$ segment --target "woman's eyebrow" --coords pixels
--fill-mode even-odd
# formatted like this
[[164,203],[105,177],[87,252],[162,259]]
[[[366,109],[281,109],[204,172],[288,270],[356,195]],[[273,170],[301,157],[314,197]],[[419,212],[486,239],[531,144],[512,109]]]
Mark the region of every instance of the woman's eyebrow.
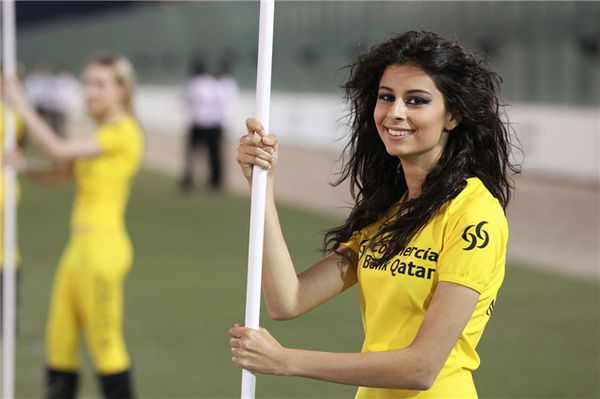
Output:
[[[429,91],[422,89],[412,89],[405,92],[407,94],[423,93],[431,96],[432,95]],[[387,86],[383,85],[378,88],[381,90],[386,90],[392,92],[394,92],[394,90]]]
[[421,89],[411,89],[413,90],[409,90],[405,93],[410,94],[419,93],[423,93],[427,94],[431,96],[431,93],[425,90]]

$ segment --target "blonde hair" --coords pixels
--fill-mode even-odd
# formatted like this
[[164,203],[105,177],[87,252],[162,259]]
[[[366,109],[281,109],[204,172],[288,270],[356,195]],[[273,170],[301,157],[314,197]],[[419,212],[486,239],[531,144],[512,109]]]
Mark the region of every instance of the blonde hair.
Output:
[[89,61],[86,65],[98,65],[110,68],[114,75],[117,82],[125,90],[124,106],[129,113],[133,114],[133,101],[136,78],[135,77],[135,71],[133,65],[129,59],[124,56],[120,55],[107,54],[107,55],[96,56]]

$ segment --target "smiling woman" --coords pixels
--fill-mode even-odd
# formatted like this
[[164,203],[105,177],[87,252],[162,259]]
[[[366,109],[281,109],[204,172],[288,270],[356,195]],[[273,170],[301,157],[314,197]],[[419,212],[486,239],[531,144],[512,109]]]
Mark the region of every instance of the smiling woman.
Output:
[[338,183],[350,179],[356,204],[345,223],[325,235],[326,256],[301,274],[296,273],[278,221],[273,191],[278,154],[277,138],[265,132],[259,120],[247,120],[248,135],[241,137],[237,158],[247,179],[251,181],[253,164],[269,170],[263,273],[264,299],[271,317],[287,320],[301,315],[358,283],[365,338],[361,353],[329,353],[284,348],[264,329],[258,331],[235,325],[230,331],[234,365],[256,372],[300,376],[358,386],[357,398],[401,398],[478,397],[471,373],[480,365],[476,349],[503,281],[508,230],[504,210],[511,196],[510,172],[519,170],[509,162],[510,142],[509,127],[499,118],[498,76],[455,43],[429,32],[407,32],[378,45],[356,59],[345,89],[352,106],[353,128],[346,149],[349,156]]

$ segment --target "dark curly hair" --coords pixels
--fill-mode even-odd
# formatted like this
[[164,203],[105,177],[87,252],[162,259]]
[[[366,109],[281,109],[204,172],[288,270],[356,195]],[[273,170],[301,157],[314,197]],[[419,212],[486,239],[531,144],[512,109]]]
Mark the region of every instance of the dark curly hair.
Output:
[[[340,244],[350,239],[353,233],[380,219],[393,209],[393,217],[384,223],[372,241],[371,246],[381,245],[384,252],[379,262],[386,262],[402,250],[414,235],[420,231],[443,206],[458,195],[466,187],[466,178],[477,177],[505,209],[509,201],[513,187],[510,172],[519,173],[520,168],[510,162],[509,157],[512,146],[510,125],[501,118],[498,94],[501,78],[457,43],[430,32],[409,31],[393,37],[362,54],[350,66],[350,77],[343,86],[346,98],[350,102],[351,134],[342,156],[347,159],[334,186],[350,179],[352,196],[356,202],[345,224],[325,232],[323,251],[336,250]],[[414,65],[425,71],[432,79],[444,98],[446,110],[462,115],[461,123],[448,135],[448,140],[438,161],[426,177],[417,198],[397,203],[408,190],[399,158],[388,154],[378,134],[373,116],[380,79],[387,65]]]

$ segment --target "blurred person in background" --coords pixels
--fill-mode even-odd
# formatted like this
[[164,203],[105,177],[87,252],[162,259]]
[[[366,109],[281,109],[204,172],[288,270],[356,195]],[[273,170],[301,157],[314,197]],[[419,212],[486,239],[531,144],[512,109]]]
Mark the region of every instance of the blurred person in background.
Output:
[[248,182],[252,181],[252,166],[257,165],[268,171],[263,277],[264,297],[270,316],[279,320],[296,318],[358,283],[365,337],[361,353],[332,353],[284,348],[264,329],[256,330],[237,325],[230,329],[232,363],[251,372],[304,377],[358,386],[356,398],[477,398],[472,372],[481,364],[476,348],[491,316],[504,276],[508,228],[504,210],[512,194],[511,173],[519,170],[509,162],[510,130],[499,114],[498,94],[500,78],[457,43],[428,32],[406,32],[378,45],[356,58],[344,89],[351,104],[352,128],[347,148],[348,157],[338,183],[350,179],[356,202],[345,224],[326,232],[324,250],[330,254],[303,272],[297,275],[282,233],[274,199],[275,170],[278,162],[277,137],[265,132],[259,120],[247,120],[248,135],[241,137],[237,159]]
[[23,85],[26,93],[29,100],[37,112],[46,122],[50,122],[50,115],[52,111],[54,77],[50,69],[41,65],[36,65],[30,73],[24,78]]
[[228,111],[237,96],[237,84],[229,72],[228,64],[223,63],[218,74],[212,75],[208,73],[204,60],[198,57],[193,60],[191,67],[192,76],[185,84],[183,89],[185,102],[188,110],[190,124],[185,145],[184,168],[180,183],[181,190],[185,193],[190,193],[194,186],[194,171],[199,152],[203,146],[207,149],[210,168],[210,173],[208,185],[211,190],[215,192],[221,191],[223,187],[222,143],[224,123]]
[[48,122],[54,130],[62,137],[66,137],[66,118],[73,111],[77,104],[79,98],[80,92],[78,81],[69,71],[64,68],[60,68],[52,77],[50,99],[47,105],[48,109]]
[[132,264],[132,246],[125,225],[124,218],[132,179],[139,169],[143,150],[142,132],[133,114],[134,69],[128,59],[118,56],[103,56],[91,60],[83,70],[83,82],[87,111],[99,127],[88,139],[66,140],[57,135],[29,103],[18,80],[12,79],[5,82],[6,95],[13,106],[22,116],[31,139],[53,163],[45,166],[34,165],[12,153],[12,163],[21,174],[42,181],[59,181],[73,176],[76,183],[76,194],[71,219],[71,232],[69,242],[62,256],[54,281],[47,328],[46,351],[47,378],[46,398],[72,398],[76,396],[78,383],[80,336],[84,332],[104,398],[132,398],[131,361],[125,345],[123,333],[123,287],[124,279]]
[[237,82],[232,73],[232,62],[229,57],[223,57],[219,65],[215,76],[220,84],[221,95],[220,97],[222,102],[221,106],[223,110],[223,122],[225,122],[231,114],[232,110],[238,99],[239,95],[239,87]]

